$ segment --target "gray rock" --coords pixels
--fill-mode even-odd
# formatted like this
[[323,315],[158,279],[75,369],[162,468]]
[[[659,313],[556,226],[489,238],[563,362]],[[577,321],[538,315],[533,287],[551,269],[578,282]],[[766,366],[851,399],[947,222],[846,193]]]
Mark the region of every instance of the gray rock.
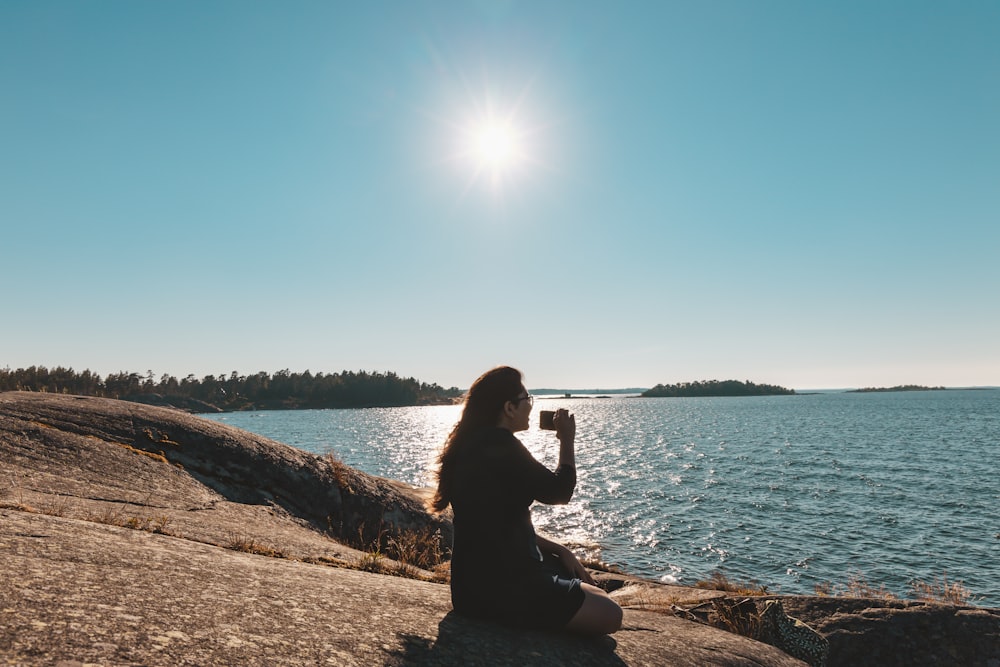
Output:
[[174,537],[71,519],[0,509],[0,548],[4,555],[0,585],[0,658],[19,664],[53,665],[61,661],[107,664],[180,665],[241,664],[456,665],[800,665],[775,649],[722,631],[651,612],[628,612],[624,629],[611,638],[584,639],[561,634],[517,631],[461,618],[452,613],[446,585],[235,552]]
[[[421,492],[228,426],[169,409],[101,399],[14,392],[0,394],[0,662],[24,665],[338,664],[342,665],[803,665],[775,648],[711,626],[711,619],[685,612],[727,595],[721,592],[668,586],[620,575],[600,576],[626,610],[624,628],[611,637],[583,638],[564,634],[517,631],[463,618],[452,613],[447,586],[431,581],[436,573],[407,568],[408,575],[426,580],[379,575],[353,569],[372,557],[346,544],[380,546],[408,531],[437,532],[442,543],[450,541],[450,523],[424,511]],[[786,609],[830,638],[832,664],[995,664],[1000,620],[997,610],[836,598],[782,598]]]
[[[401,483],[361,473],[344,465],[232,427],[173,410],[114,400],[20,392],[0,393],[0,432],[4,436],[3,455],[13,470],[18,494],[42,493],[48,510],[60,505],[68,512],[110,512],[135,519],[169,517],[171,531],[218,544],[225,541],[226,533],[255,531],[257,522],[274,514],[295,525],[308,524],[318,532],[358,546],[386,548],[390,541],[409,531],[437,533],[441,549],[451,543],[451,522],[426,513],[422,495]],[[195,515],[198,511],[220,516],[214,522]]]
[[848,598],[786,596],[781,599],[787,613],[804,621],[827,638],[830,643],[830,664],[864,667],[906,667],[913,665],[1000,667],[1000,610],[916,601]]

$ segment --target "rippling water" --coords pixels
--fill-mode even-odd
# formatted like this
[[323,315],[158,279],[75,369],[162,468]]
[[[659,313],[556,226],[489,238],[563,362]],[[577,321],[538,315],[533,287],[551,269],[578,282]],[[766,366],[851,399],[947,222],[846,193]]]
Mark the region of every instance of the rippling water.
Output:
[[[572,503],[563,507],[534,506],[535,526],[564,540],[600,549],[600,558],[643,576],[689,584],[718,570],[737,581],[753,580],[778,593],[811,593],[819,583],[844,584],[857,573],[905,598],[912,580],[962,582],[986,606],[1000,606],[1000,390],[951,390],[947,391],[861,394],[835,393],[774,397],[676,399],[607,398],[538,400],[534,409],[565,407],[577,414],[578,487]],[[433,485],[432,461],[459,413],[458,406],[381,409],[253,412],[204,415],[316,453],[334,452],[347,463],[364,471],[418,485]],[[534,429],[518,435],[538,459],[554,468],[559,450],[553,434]]]

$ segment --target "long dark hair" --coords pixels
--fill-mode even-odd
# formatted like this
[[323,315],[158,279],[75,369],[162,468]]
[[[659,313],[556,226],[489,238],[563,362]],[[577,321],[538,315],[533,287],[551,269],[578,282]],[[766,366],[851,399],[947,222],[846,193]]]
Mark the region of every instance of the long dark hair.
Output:
[[484,427],[497,425],[506,403],[517,398],[523,389],[521,371],[508,366],[500,366],[487,371],[476,380],[467,392],[461,417],[451,431],[438,458],[439,467],[437,472],[438,486],[431,504],[433,511],[440,512],[447,508],[451,501],[452,477],[452,463],[467,441],[469,435]]

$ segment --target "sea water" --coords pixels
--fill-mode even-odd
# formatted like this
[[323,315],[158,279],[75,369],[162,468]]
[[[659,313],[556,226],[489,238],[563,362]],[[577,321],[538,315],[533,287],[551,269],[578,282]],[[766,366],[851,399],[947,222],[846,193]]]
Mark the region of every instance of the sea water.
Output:
[[[576,414],[578,486],[568,506],[533,506],[535,527],[628,572],[688,585],[718,572],[739,583],[755,582],[771,592],[808,594],[826,583],[840,588],[855,578],[907,598],[913,581],[937,584],[961,582],[984,607],[1000,605],[1000,389],[883,393],[823,392],[790,396],[722,398],[564,398],[536,400],[535,410],[565,407]],[[434,459],[461,410],[457,405],[382,409],[243,412],[203,415],[321,455],[331,451],[346,463],[363,471],[420,486],[433,486]],[[555,468],[559,446],[552,432],[538,431],[534,418],[532,429],[517,435],[540,461]]]

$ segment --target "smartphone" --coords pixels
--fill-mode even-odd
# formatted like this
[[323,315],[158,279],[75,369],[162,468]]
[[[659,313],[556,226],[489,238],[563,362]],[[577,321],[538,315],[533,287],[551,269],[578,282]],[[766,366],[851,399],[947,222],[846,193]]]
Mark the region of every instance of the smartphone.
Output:
[[554,419],[555,411],[543,410],[539,412],[539,428],[545,430],[555,430]]

